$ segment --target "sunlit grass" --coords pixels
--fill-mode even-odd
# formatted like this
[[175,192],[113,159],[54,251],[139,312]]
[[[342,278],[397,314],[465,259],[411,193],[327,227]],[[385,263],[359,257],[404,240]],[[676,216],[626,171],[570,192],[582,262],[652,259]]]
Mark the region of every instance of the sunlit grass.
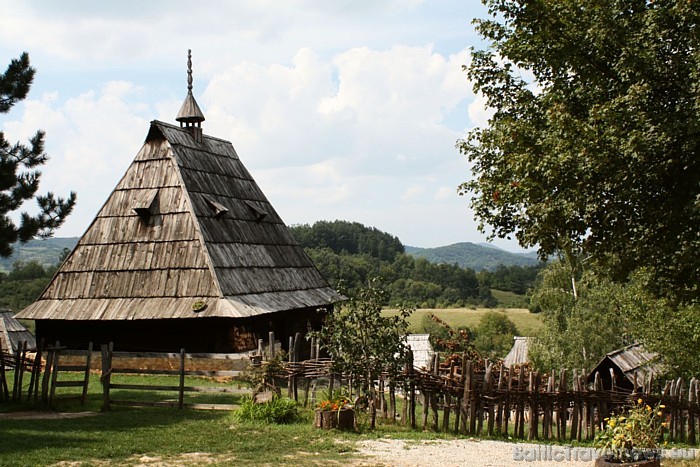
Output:
[[[498,311],[498,309],[478,308],[474,309],[466,308],[452,308],[448,309],[421,309],[415,310],[409,319],[410,327],[410,332],[421,332],[421,322],[424,316],[434,314],[455,329],[461,326],[473,328],[477,326],[481,318],[488,312]],[[499,311],[505,313],[515,324],[522,336],[535,336],[542,326],[541,315],[530,313],[526,308],[512,308]],[[399,311],[392,309],[385,309],[384,312],[388,315],[395,315]]]

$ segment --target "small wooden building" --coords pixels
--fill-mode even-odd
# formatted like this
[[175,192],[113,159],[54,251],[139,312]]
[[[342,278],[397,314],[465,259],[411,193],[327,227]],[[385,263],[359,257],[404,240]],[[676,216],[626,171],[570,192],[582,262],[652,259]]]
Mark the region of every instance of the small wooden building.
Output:
[[267,338],[269,330],[285,343],[285,337],[318,325],[321,310],[343,298],[327,284],[241,162],[231,142],[203,134],[201,126],[204,117],[192,94],[191,63],[188,58],[188,94],[177,118],[180,127],[159,121],[151,122],[144,145],[75,248],[38,300],[18,314],[19,318],[36,320],[36,337],[74,348],[114,341],[116,349],[174,351],[183,347],[192,352],[235,352],[256,348],[258,338]]
[[521,365],[529,363],[529,357],[528,357],[530,337],[514,336],[514,345],[504,359],[504,366],[509,367],[512,365]]
[[36,344],[34,335],[28,330],[16,319],[15,319],[11,310],[0,310],[0,345],[3,351],[8,352],[15,352],[22,343],[27,342],[27,350],[36,350]]
[[641,387],[649,378],[650,373],[660,374],[662,370],[657,354],[646,350],[642,345],[635,343],[607,354],[588,375],[588,382],[594,382],[596,372],[598,372],[605,389],[619,389],[631,392],[634,388],[635,374],[637,379],[637,387]]
[[429,368],[432,363],[434,355],[434,350],[429,340],[430,334],[408,334],[406,337],[406,345],[410,348],[413,353],[413,366],[416,368]]

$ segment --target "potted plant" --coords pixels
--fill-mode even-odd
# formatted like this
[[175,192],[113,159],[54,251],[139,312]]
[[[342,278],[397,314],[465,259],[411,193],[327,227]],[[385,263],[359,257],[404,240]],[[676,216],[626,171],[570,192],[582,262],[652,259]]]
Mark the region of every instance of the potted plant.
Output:
[[323,400],[316,405],[314,425],[318,428],[330,429],[335,428],[349,430],[355,429],[355,413],[349,399],[342,395],[337,397]]
[[596,436],[596,444],[600,449],[602,455],[596,460],[595,466],[612,466],[629,465],[651,467],[660,466],[660,449],[659,444],[662,437],[663,430],[668,424],[663,421],[663,410],[666,406],[659,404],[653,408],[639,398],[636,404],[623,413],[605,419],[606,423],[605,429]]

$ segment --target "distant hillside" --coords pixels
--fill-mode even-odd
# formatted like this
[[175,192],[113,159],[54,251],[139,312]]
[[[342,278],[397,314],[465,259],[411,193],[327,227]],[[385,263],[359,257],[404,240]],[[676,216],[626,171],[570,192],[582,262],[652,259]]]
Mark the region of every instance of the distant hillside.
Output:
[[539,263],[535,253],[524,253],[520,254],[508,252],[492,245],[484,246],[466,242],[435,248],[421,248],[406,246],[404,251],[416,258],[424,258],[435,264],[456,264],[463,268],[468,268],[478,271],[484,270],[494,271],[499,265],[510,266],[532,266]]
[[57,237],[43,240],[32,240],[24,244],[15,243],[14,247],[14,252],[12,256],[7,258],[0,258],[0,272],[9,272],[16,261],[21,261],[25,263],[35,260],[40,264],[45,267],[51,266],[56,264],[64,248],[73,249],[80,238],[74,237],[65,238]]

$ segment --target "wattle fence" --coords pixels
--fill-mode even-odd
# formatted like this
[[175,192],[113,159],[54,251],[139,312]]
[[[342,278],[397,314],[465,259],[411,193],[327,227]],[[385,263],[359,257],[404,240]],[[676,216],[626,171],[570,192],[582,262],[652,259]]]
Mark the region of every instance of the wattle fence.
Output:
[[[604,388],[599,374],[591,384],[583,372],[562,370],[548,374],[540,374],[525,367],[506,367],[496,362],[468,358],[467,354],[452,354],[442,358],[436,353],[429,368],[415,368],[410,360],[401,372],[393,376],[385,375],[376,383],[378,390],[378,414],[417,429],[462,433],[468,435],[508,436],[519,439],[572,441],[593,439],[605,424],[605,418],[640,401],[653,407],[662,404],[667,439],[696,446],[699,442],[700,416],[700,384],[698,379],[666,381],[663,385],[651,379],[634,383],[637,390],[630,392],[614,388]],[[22,401],[23,377],[27,374],[29,382],[25,400],[54,405],[57,401],[54,390],[63,386],[74,386],[80,390],[78,397],[85,403],[93,351],[68,351],[57,344],[32,355],[22,348],[13,353],[0,351],[0,401]],[[202,392],[241,393],[223,382],[217,387],[185,386],[184,375],[231,377],[241,372],[221,368],[222,362],[231,367],[232,355],[186,354],[184,350],[177,354],[178,367],[167,371],[148,370],[141,365],[118,368],[112,361],[122,357],[132,362],[157,356],[151,353],[119,353],[103,347],[100,362],[105,405],[130,402],[113,400],[110,390],[173,390],[177,395],[177,403],[163,404],[182,408],[188,406],[183,401],[184,392]],[[311,342],[310,358],[300,360],[302,338],[290,338],[290,352],[284,362],[278,362],[277,385],[287,387],[287,395],[308,406],[314,406],[318,388],[328,387],[332,390],[343,385],[353,391],[353,375],[332,374],[333,360],[319,357],[318,346]],[[180,375],[180,385],[165,388],[115,384],[109,379],[116,373]],[[248,358],[253,365],[267,365],[280,346],[265,346],[260,342],[258,350]],[[81,378],[63,381],[57,376],[62,372],[79,372]],[[194,408],[228,409],[232,407],[208,404],[189,404]],[[10,396],[6,370],[13,370],[13,391]],[[68,366],[63,361],[63,357],[72,356]],[[193,363],[185,369],[185,358]]]

